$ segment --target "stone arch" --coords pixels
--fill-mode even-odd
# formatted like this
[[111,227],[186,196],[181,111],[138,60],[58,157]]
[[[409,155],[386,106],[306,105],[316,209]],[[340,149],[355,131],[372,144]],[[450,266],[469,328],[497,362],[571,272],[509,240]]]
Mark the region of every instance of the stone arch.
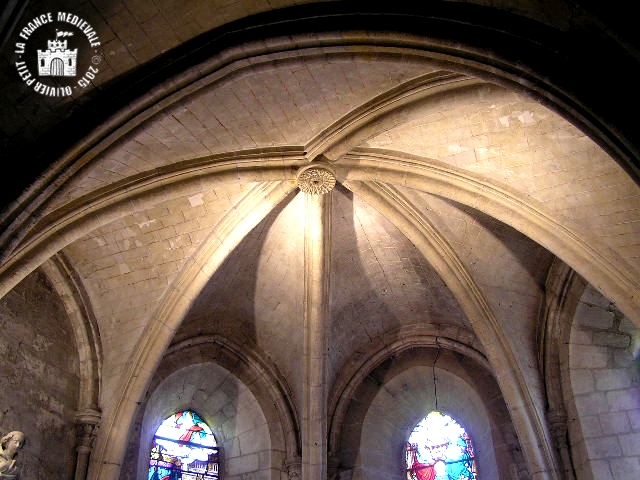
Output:
[[429,192],[478,209],[511,226],[546,248],[571,266],[577,265],[578,273],[612,298],[633,321],[640,323],[637,292],[640,288],[632,269],[617,253],[599,243],[597,239],[588,237],[550,215],[544,207],[534,200],[526,198],[506,186],[494,183],[429,159],[413,157],[401,152],[382,151],[378,149],[356,149],[337,163],[337,174],[340,181],[369,181],[409,187]]
[[[171,346],[158,367],[147,393],[141,425],[141,435],[137,471],[140,476],[145,470],[145,447],[149,444],[154,425],[172,408],[177,410],[193,406],[202,411],[203,419],[211,421],[217,427],[223,447],[229,448],[238,435],[244,436],[243,443],[256,441],[255,445],[244,445],[248,450],[262,448],[262,456],[267,455],[270,459],[267,466],[261,462],[260,472],[271,472],[269,478],[279,479],[288,462],[292,462],[299,456],[300,448],[297,418],[286,382],[273,366],[264,361],[260,355],[245,345],[237,345],[219,336],[207,336],[187,339]],[[171,405],[164,405],[163,395],[157,393],[163,387],[167,398],[168,381],[173,379],[174,385],[180,383],[176,379],[176,374],[190,371],[194,381],[190,382],[188,391],[175,395]],[[222,451],[222,462],[228,461],[239,454]],[[214,389],[207,392],[207,388],[219,388],[218,394]],[[248,397],[243,391],[250,392]]]
[[[278,193],[277,192],[276,196],[280,196],[280,198],[282,198],[281,195],[285,195],[284,194],[282,191]],[[201,273],[197,266],[195,267],[198,272],[199,276]],[[285,192],[286,191],[288,187],[284,187]],[[145,371],[146,369],[146,368],[142,370]],[[223,250],[220,251],[224,251],[224,248]],[[203,264],[205,263],[204,261]],[[136,387],[137,388],[140,386]],[[199,265],[198,263],[197,265]],[[169,303],[171,303],[170,301]],[[177,316],[176,318],[178,318]]]
[[442,278],[454,295],[473,326],[485,351],[486,356],[497,378],[519,434],[523,450],[531,472],[543,471],[552,476],[557,475],[556,454],[551,444],[546,424],[542,419],[539,402],[535,394],[535,378],[526,377],[504,332],[480,289],[452,248],[431,223],[405,201],[400,192],[387,185],[365,182],[361,184],[352,181],[346,185],[384,214],[413,242]]
[[[415,423],[435,407],[453,413],[478,436],[476,441],[489,446],[481,452],[480,462],[489,478],[511,478],[511,474],[518,471],[526,476],[526,467],[519,452],[520,446],[506,406],[483,355],[468,343],[474,337],[465,331],[442,331],[436,326],[388,333],[402,338],[368,354],[366,359],[349,367],[338,382],[344,388],[334,398],[335,404],[331,421],[331,452],[336,452],[330,461],[331,473],[338,478],[341,474],[353,479],[367,478],[368,462],[387,478],[402,479],[402,447]],[[455,397],[458,387],[467,392],[460,398],[474,398],[468,405],[456,404]],[[433,374],[441,377],[436,390],[434,388]]]
[[[556,259],[549,272],[546,284],[546,293],[538,330],[538,344],[540,363],[544,378],[549,427],[560,456],[565,478],[624,478],[630,465],[636,465],[633,449],[624,449],[624,427],[620,431],[620,426],[632,423],[636,407],[633,400],[640,388],[632,368],[637,348],[633,340],[639,336],[637,328],[605,297],[567,265]],[[613,460],[598,461],[598,450],[605,445],[616,450]]]
[[[130,425],[138,403],[150,379],[150,372],[154,372],[164,352],[187,311],[190,304],[218,267],[232,250],[249,231],[276,205],[290,192],[291,188],[278,183],[272,184],[268,183],[259,185],[247,195],[238,207],[223,219],[204,244],[192,263],[185,268],[175,282],[175,287],[156,312],[157,321],[150,325],[148,333],[141,340],[141,347],[137,352],[128,372],[123,375],[122,389],[119,396],[120,400],[109,424],[104,426],[105,435],[98,439],[96,459],[92,458],[92,462],[98,470],[109,469],[119,470],[126,444],[124,440],[127,430],[119,428],[121,424]],[[108,462],[100,459],[107,457],[115,460]],[[148,372],[141,379],[140,372]]]
[[569,339],[576,308],[587,284],[574,270],[556,258],[548,274],[545,286],[545,296],[538,327],[538,354],[545,387],[545,399],[549,426],[555,446],[558,451],[564,476],[568,479],[576,478],[576,473],[568,442],[568,423],[567,400],[571,398],[566,386],[571,383],[568,368],[568,351]]
[[99,408],[100,383],[102,364],[102,348],[98,326],[90,303],[78,280],[76,279],[74,270],[68,263],[63,254],[58,253],[45,263],[41,267],[62,300],[71,321],[78,349],[80,370],[80,397],[78,403],[79,410],[95,410]]
[[[625,87],[634,86],[633,79],[609,74],[613,69],[593,70],[590,46],[606,44],[615,52],[597,60],[614,63],[625,58],[624,46],[602,27],[586,32],[578,30],[577,35],[582,34],[582,42],[575,42],[566,33],[566,24],[550,22],[546,12],[537,12],[535,8],[515,14],[497,7],[467,3],[434,2],[426,6],[399,4],[369,5],[339,2],[338,4],[301,5],[255,15],[217,28],[198,39],[200,48],[194,50],[192,41],[165,55],[105,90],[105,94],[110,100],[105,112],[113,116],[103,123],[114,125],[150,105],[156,105],[174,91],[187,87],[196,88],[201,71],[207,69],[207,52],[221,52],[209,61],[219,70],[238,60],[245,61],[258,53],[281,52],[289,48],[327,47],[343,44],[385,46],[399,54],[402,47],[423,52],[435,60],[526,92],[543,101],[582,129],[587,130],[623,164],[632,177],[638,180],[638,155],[631,130],[619,117],[627,119],[615,106],[624,103]],[[105,134],[105,130],[93,131],[95,120],[83,126],[82,121],[96,113],[95,105],[89,104],[77,123],[79,137],[88,134],[89,141],[77,146],[82,150],[90,150]],[[599,99],[592,93],[605,88],[620,101]],[[158,87],[169,78],[179,77],[173,86]],[[349,35],[326,34],[337,30],[348,31]],[[592,14],[586,19],[597,24],[598,18]],[[278,40],[273,42],[262,41],[269,38]],[[560,8],[568,8],[564,1]]]
[[[197,79],[194,79],[192,76],[187,83],[192,82],[194,82],[189,85],[189,88],[196,88],[195,84]],[[90,144],[92,149],[92,147],[96,144],[91,144],[91,140],[97,140],[95,139],[105,138],[103,137],[98,136],[95,138],[91,139],[90,138],[88,143]],[[152,339],[149,343],[142,346],[142,349],[147,349],[152,344],[153,340]],[[165,90],[160,93],[156,91],[153,95],[167,95],[167,91]],[[134,391],[139,392],[140,388],[139,389],[140,385],[136,384],[132,387]],[[145,380],[146,379],[136,380],[131,380],[132,377],[126,379],[127,382],[132,381],[137,381],[144,382]],[[447,61],[450,61],[455,60],[455,55],[453,56],[448,58]],[[126,116],[132,115],[130,111],[129,110],[124,117],[131,118]],[[112,128],[116,125],[122,125],[119,123],[115,123],[109,126]],[[41,258],[39,259],[42,260],[47,254],[43,253]],[[184,87],[186,83],[182,83],[179,87]],[[151,103],[147,103],[145,108],[148,108]],[[144,371],[142,372],[147,371],[145,367],[140,370]],[[109,129],[109,134],[113,133],[113,131]],[[15,271],[9,273],[9,277],[12,273],[15,273]],[[109,462],[113,461],[115,459],[109,459]],[[127,396],[126,399],[128,400],[132,400]],[[144,100],[149,101],[149,97]],[[193,72],[189,73],[193,75]],[[137,105],[134,109],[134,111],[137,107]],[[144,113],[148,114],[150,113],[146,112]],[[175,298],[174,298],[170,300],[175,300]],[[105,134],[104,130],[102,133]],[[315,44],[317,45],[315,46],[319,45],[321,44]],[[117,464],[117,460],[115,463]],[[152,361],[150,364],[153,363]],[[135,395],[132,396],[135,397]],[[18,268],[20,267],[15,267]],[[156,340],[158,339],[153,339]]]
[[77,432],[77,451],[75,471],[77,478],[84,478],[87,468],[96,432],[101,420],[100,397],[100,390],[102,370],[102,346],[98,326],[89,300],[73,268],[67,261],[62,253],[58,253],[42,265],[41,269],[46,275],[62,301],[71,324],[77,346],[79,365],[79,395],[75,419]]

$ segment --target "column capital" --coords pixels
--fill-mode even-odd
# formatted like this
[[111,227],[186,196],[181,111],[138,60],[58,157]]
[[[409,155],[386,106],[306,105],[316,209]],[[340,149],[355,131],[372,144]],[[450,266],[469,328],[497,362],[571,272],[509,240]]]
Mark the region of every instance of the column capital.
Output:
[[96,425],[100,423],[101,419],[101,411],[91,408],[86,408],[75,412],[75,420],[77,424]]
[[301,480],[301,458],[297,457],[286,461],[286,465],[287,475],[289,480]]

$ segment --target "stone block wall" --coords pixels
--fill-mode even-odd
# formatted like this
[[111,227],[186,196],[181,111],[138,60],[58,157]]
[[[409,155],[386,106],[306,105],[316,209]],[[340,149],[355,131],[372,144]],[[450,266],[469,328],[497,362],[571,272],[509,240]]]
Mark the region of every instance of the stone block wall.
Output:
[[76,445],[74,417],[78,401],[79,369],[75,338],[60,299],[44,276],[37,273],[26,278],[16,289],[0,300],[0,405],[0,432],[5,434],[13,430],[23,431],[26,436],[25,444],[16,457],[22,479],[31,480],[50,478],[71,479],[75,468],[74,454]]
[[616,480],[636,480],[640,466],[640,328],[636,327],[605,298],[592,287],[588,286],[578,306],[571,334],[570,363],[571,388],[575,402],[575,410],[570,419],[570,438],[577,478],[581,479]]

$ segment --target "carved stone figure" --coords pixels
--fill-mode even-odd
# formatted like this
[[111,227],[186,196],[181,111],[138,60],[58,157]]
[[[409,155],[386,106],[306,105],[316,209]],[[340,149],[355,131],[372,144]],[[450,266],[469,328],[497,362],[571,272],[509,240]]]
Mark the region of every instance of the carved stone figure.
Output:
[[19,431],[12,431],[5,435],[0,440],[0,479],[16,479],[18,476],[18,472],[16,466],[16,456],[18,451],[24,444],[24,434]]

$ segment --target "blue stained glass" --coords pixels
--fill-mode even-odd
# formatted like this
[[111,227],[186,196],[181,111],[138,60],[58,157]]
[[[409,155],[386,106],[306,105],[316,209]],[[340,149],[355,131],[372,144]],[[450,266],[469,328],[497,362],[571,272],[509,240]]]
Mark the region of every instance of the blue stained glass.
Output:
[[416,425],[405,446],[406,476],[407,480],[477,480],[477,469],[474,450],[469,435],[456,421],[449,416],[437,411],[432,411]]
[[195,412],[187,410],[175,414],[167,418],[158,428],[154,437],[150,457],[148,480],[207,480],[218,479],[218,450],[215,438],[210,428]]

